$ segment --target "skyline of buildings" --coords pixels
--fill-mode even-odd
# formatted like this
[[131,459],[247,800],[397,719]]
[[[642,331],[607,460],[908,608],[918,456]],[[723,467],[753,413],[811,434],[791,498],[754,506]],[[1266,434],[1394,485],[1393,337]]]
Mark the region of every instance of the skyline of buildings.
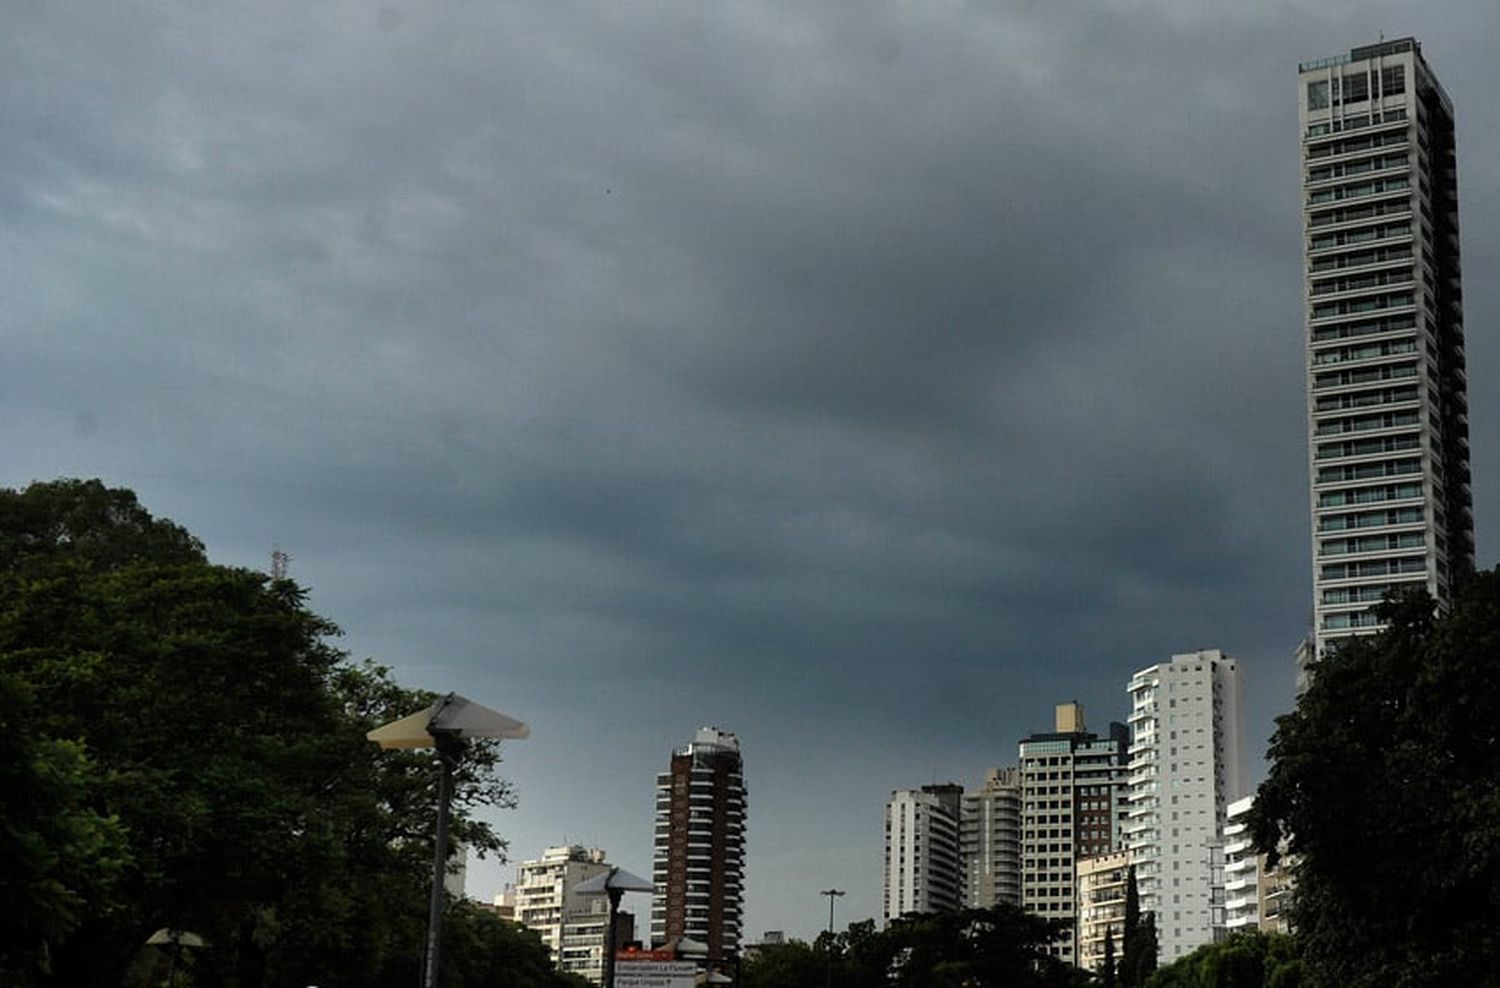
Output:
[[1443,607],[1450,601],[1454,582],[1474,566],[1474,543],[1470,478],[1453,105],[1411,37],[1371,45],[1299,65],[1308,377],[1309,458],[1314,572],[1314,647],[1298,656],[1304,667],[1338,638],[1380,630],[1373,608],[1391,589],[1422,585]]
[[[1402,37],[1299,65],[1299,112],[1304,232],[1308,454],[1314,599],[1312,635],[1298,652],[1298,680],[1330,645],[1345,637],[1382,630],[1373,608],[1392,590],[1423,586],[1443,608],[1474,559],[1453,107],[1414,39]],[[1113,723],[1107,738],[1086,731],[1081,704],[1059,704],[1053,729],[1020,740],[1015,765],[990,770],[978,791],[948,782],[892,791],[886,805],[882,908],[885,922],[905,914],[1014,902],[1039,915],[1072,921],[1072,931],[1054,945],[1057,956],[1095,970],[1123,912],[1124,875],[1135,868],[1143,912],[1154,913],[1162,965],[1239,929],[1285,930],[1286,874],[1269,871],[1246,837],[1244,820],[1254,800],[1245,790],[1243,689],[1238,662],[1219,649],[1203,649],[1141,669],[1128,680],[1128,726]],[[675,753],[673,774],[659,777],[657,867],[663,868],[661,779],[678,788]]]

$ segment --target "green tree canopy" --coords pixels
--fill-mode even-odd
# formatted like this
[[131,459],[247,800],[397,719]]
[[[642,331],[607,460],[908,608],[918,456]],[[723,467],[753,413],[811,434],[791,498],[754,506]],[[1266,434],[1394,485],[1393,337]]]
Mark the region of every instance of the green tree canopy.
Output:
[[1066,928],[1061,921],[1045,919],[1005,904],[989,908],[906,916],[891,922],[884,931],[877,931],[872,920],[851,924],[847,932],[831,938],[821,935],[815,948],[797,942],[762,950],[744,966],[744,983],[749,988],[819,988],[827,981],[837,988],[1065,988],[1092,983],[1091,977],[1050,955],[1048,948]]
[[1253,931],[1232,935],[1224,941],[1203,946],[1154,972],[1145,983],[1148,988],[1298,988],[1302,983],[1302,964],[1294,938],[1284,934],[1269,934]]
[[[329,642],[338,629],[307,609],[302,588],[257,572],[211,565],[197,540],[178,526],[152,517],[128,491],[111,490],[96,481],[62,481],[0,492],[0,742],[7,776],[0,797],[0,876],[10,909],[28,919],[9,926],[0,947],[0,969],[9,984],[118,984],[157,976],[145,940],[158,928],[191,929],[211,945],[192,954],[189,976],[196,985],[413,983],[422,948],[437,778],[428,753],[380,751],[364,738],[366,730],[430,704],[433,695],[398,687],[382,667],[352,663]],[[506,803],[509,791],[495,773],[499,750],[492,744],[472,747],[457,781],[455,835],[470,847],[495,852],[502,842],[469,812],[479,804]],[[484,918],[460,921],[457,943],[469,946],[475,971],[491,949],[521,950]]]
[[1291,913],[1312,984],[1345,986],[1500,985],[1500,717],[1500,571],[1469,578],[1448,613],[1439,617],[1425,592],[1390,601],[1380,612],[1389,629],[1376,636],[1348,639],[1321,659],[1295,711],[1279,719],[1270,750],[1272,769],[1257,795],[1250,823],[1257,846],[1275,856],[1284,841],[1292,857],[1296,884]]

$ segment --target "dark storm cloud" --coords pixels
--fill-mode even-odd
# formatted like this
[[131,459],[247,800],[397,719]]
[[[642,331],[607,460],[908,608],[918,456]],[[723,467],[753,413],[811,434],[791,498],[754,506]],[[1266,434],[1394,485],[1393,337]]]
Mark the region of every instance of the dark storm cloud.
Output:
[[[533,720],[537,737],[510,755],[524,801],[505,821],[522,856],[567,838],[604,844],[627,868],[648,868],[650,776],[699,722],[718,720],[745,738],[755,812],[749,924],[808,932],[819,923],[806,875],[852,888],[851,918],[877,910],[879,806],[888,790],[951,775],[969,783],[1070,696],[1086,700],[1096,725],[1121,714],[1124,679],[1174,650],[1219,645],[1244,658],[1252,692],[1252,758],[1291,685],[1289,651],[1303,632],[1309,595],[1294,78],[1296,62],[1366,42],[1378,10],[1286,3],[1215,12],[1200,4],[338,4],[28,6],[0,40],[1,438],[11,452],[9,484],[62,474],[104,475],[204,536],[216,558],[259,567],[278,542],[356,654],[375,653],[413,683],[455,686]],[[1496,126],[1482,117],[1493,12],[1456,4],[1423,40],[1460,108],[1465,250],[1471,274],[1496,258]],[[1486,326],[1500,302],[1482,281],[1469,291],[1472,381],[1494,377]],[[1483,477],[1498,415],[1475,389],[1476,476]],[[1481,556],[1496,505],[1480,497]]]

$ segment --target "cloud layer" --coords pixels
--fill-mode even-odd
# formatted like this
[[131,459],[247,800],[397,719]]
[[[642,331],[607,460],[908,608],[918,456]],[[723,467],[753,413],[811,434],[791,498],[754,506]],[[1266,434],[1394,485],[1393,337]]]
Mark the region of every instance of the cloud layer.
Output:
[[[1295,63],[1370,41],[1370,24],[1417,35],[1458,106],[1479,550],[1493,562],[1497,413],[1496,290],[1482,274],[1500,262],[1500,134],[1487,114],[1496,14],[1483,3],[1447,4],[1430,25],[1409,23],[1409,8],[1279,2],[1226,13],[1179,3],[1019,4],[261,4],[248,5],[27,4],[0,40],[0,390],[7,485],[61,475],[104,476],[204,537],[217,560],[261,567],[277,544],[356,654],[375,654],[411,683],[463,691],[534,723],[535,737],[510,753],[523,803],[500,821],[520,858],[565,840],[602,845],[627,869],[649,870],[650,784],[672,748],[704,722],[740,732],[751,790],[749,928],[816,932],[828,883],[850,890],[847,919],[879,912],[880,810],[888,790],[951,777],[974,784],[1064,699],[1085,699],[1096,727],[1121,716],[1131,671],[1192,647],[1222,647],[1243,659],[1251,690],[1252,760],[1291,693],[1291,658],[1309,608]],[[470,888],[492,892],[503,873],[483,865]]]

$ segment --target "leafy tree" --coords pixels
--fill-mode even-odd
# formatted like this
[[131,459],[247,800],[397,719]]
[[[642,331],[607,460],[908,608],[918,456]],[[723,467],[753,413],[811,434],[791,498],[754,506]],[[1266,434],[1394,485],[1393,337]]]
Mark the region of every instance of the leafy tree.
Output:
[[798,942],[764,949],[744,966],[744,984],[750,988],[820,988],[830,976],[825,964],[831,958],[833,964],[831,981],[835,988],[1039,988],[1066,988],[1093,983],[1088,975],[1051,956],[1048,949],[1065,928],[1065,924],[1005,906],[930,914],[914,914],[892,921],[885,931],[876,931],[873,919],[851,924],[847,932],[833,938],[819,937],[827,952]]
[[[303,589],[256,572],[210,565],[196,539],[175,524],[153,518],[128,491],[109,490],[96,481],[61,481],[0,493],[0,746],[18,787],[0,795],[0,846],[8,904],[29,917],[0,940],[0,969],[7,984],[108,984],[157,977],[145,939],[157,928],[192,929],[211,945],[193,953],[190,976],[194,985],[412,983],[422,948],[436,778],[427,753],[381,752],[364,739],[366,730],[431,703],[432,695],[400,688],[378,665],[353,665],[328,641],[338,629],[306,608]],[[458,780],[454,836],[482,852],[501,849],[497,836],[465,811],[509,798],[493,744],[473,746]],[[492,930],[473,942],[500,948]]]
[[1376,636],[1348,639],[1320,660],[1295,712],[1280,718],[1270,751],[1272,767],[1252,810],[1251,827],[1257,846],[1275,858],[1284,840],[1293,859],[1296,884],[1290,916],[1303,949],[1308,984],[1349,986],[1500,985],[1500,755],[1500,571],[1471,576],[1446,615],[1436,616],[1433,602],[1424,592],[1392,599],[1379,610],[1389,629]]
[[[819,945],[826,949],[819,950],[803,941],[793,939],[783,944],[766,945],[757,949],[742,965],[742,979],[744,988],[822,988],[830,978],[828,967],[830,959],[827,933],[819,937]],[[835,983],[845,984],[842,978]]]
[[1142,988],[1150,974],[1156,969],[1158,948],[1154,914],[1142,914],[1135,865],[1130,865],[1127,871],[1127,877],[1122,956],[1117,972],[1117,979],[1122,988]]
[[0,671],[0,897],[7,905],[8,920],[0,926],[0,983],[24,983],[32,971],[50,969],[47,945],[64,939],[77,929],[86,910],[117,906],[117,886],[127,859],[124,830],[117,819],[103,815],[87,805],[87,783],[93,768],[82,745],[75,742],[34,737],[32,725],[38,715],[27,687],[16,677]]
[[1295,941],[1290,936],[1252,931],[1233,935],[1223,942],[1205,945],[1155,972],[1146,983],[1149,988],[1296,988],[1301,984],[1302,968]]

